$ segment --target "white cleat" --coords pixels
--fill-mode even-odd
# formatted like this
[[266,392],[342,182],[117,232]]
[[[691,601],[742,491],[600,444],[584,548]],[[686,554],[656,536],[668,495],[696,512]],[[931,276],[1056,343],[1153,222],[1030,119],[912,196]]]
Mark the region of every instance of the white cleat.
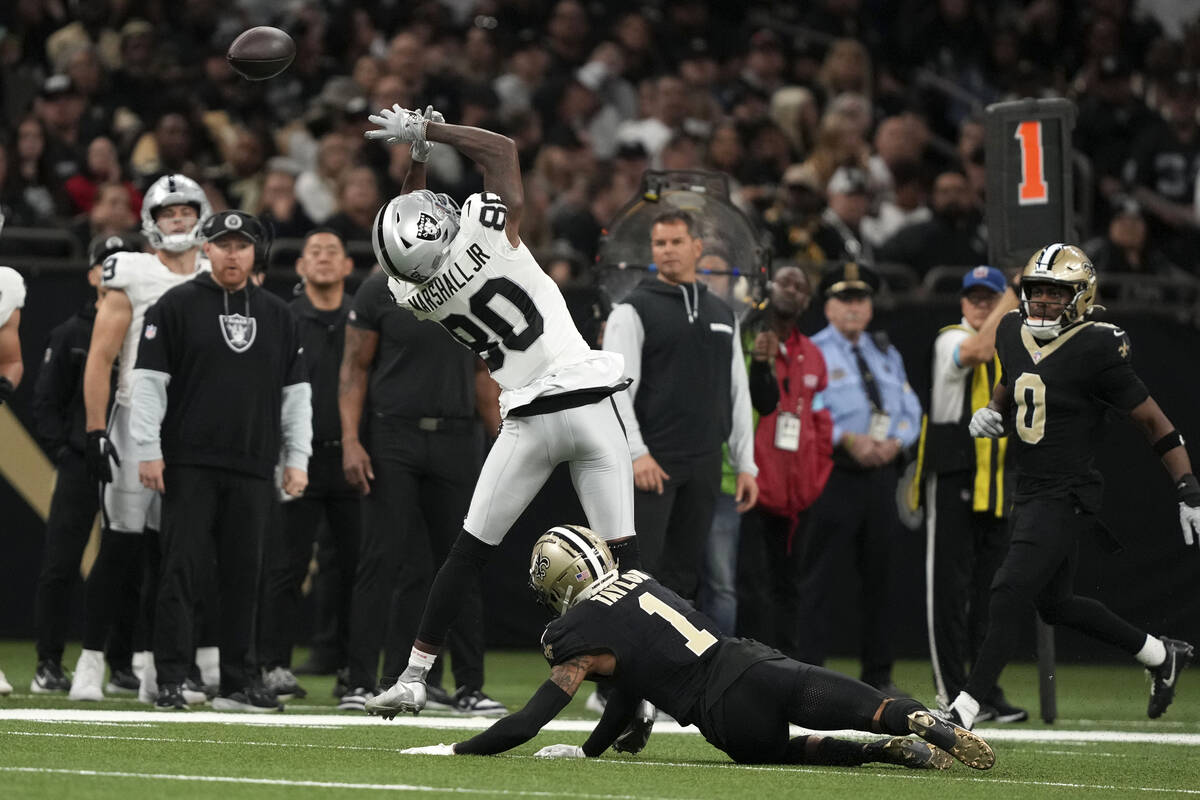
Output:
[[80,653],[68,697],[73,701],[100,701],[104,699],[102,688],[105,669],[104,652],[84,649]]
[[13,688],[6,678],[4,672],[0,669],[0,696],[5,696],[11,694]]
[[425,683],[420,681],[410,682],[398,682],[384,692],[367,700],[364,705],[364,709],[368,714],[381,716],[387,719],[392,719],[399,713],[409,713],[418,714],[425,706],[427,697]]

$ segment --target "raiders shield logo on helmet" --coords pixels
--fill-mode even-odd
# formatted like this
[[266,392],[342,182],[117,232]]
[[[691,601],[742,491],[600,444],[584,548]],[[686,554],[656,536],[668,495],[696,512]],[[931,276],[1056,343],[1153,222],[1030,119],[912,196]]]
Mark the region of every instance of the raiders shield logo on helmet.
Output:
[[222,335],[226,343],[234,352],[239,353],[245,352],[254,342],[256,335],[256,319],[238,314],[221,314],[219,318]]
[[428,214],[422,212],[418,220],[416,234],[418,238],[429,241],[435,241],[439,238],[440,232],[439,226],[436,220]]

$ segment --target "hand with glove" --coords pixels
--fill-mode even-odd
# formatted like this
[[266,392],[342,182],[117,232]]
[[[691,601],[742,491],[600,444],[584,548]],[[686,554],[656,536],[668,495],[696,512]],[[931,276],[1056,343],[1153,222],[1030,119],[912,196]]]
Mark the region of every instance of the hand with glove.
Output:
[[113,482],[112,468],[109,459],[119,467],[121,462],[117,451],[106,431],[102,430],[87,431],[85,458],[89,475],[92,480],[102,483],[109,483]]
[[975,412],[969,424],[969,432],[972,437],[998,439],[1005,435],[1003,416],[996,410],[988,406],[984,406]]
[[[411,157],[414,162],[423,163],[427,162],[434,146],[432,142],[422,140],[420,141],[413,141],[411,149]],[[445,121],[443,115],[439,112],[433,109],[432,105],[427,106],[423,115],[424,120],[441,123]]]
[[1177,494],[1179,502],[1179,514],[1185,545],[1190,546],[1195,542],[1200,544],[1200,483],[1194,474],[1190,473],[1183,476],[1177,484]]
[[442,756],[456,755],[453,744],[442,744],[440,743],[435,745],[412,747],[401,750],[401,754],[435,755]]
[[382,140],[390,144],[405,143],[425,143],[425,134],[429,119],[420,114],[403,108],[396,103],[391,109],[382,109],[378,114],[368,116],[369,121],[378,126],[378,130],[365,131],[364,136],[369,139]]
[[554,744],[539,749],[533,756],[543,758],[586,758],[585,754],[580,746],[564,744]]

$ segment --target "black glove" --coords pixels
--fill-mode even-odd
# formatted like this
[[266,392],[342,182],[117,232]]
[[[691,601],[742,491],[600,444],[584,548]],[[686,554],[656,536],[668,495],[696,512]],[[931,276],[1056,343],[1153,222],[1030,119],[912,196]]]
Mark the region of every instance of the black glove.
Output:
[[655,707],[647,701],[643,700],[639,703],[633,719],[622,734],[617,738],[612,747],[615,751],[633,754],[639,753],[646,745],[650,736],[657,713]]
[[105,430],[87,431],[87,438],[85,455],[89,476],[95,481],[102,483],[111,483],[113,479],[109,458],[119,467],[121,462],[117,451]]
[[0,375],[0,406],[11,400],[11,398],[15,392],[15,385],[6,377]]

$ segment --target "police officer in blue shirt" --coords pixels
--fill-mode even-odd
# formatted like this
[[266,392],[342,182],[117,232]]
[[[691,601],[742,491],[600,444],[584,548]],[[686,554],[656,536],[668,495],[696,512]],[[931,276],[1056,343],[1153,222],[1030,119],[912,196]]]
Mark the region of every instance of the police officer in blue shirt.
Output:
[[818,666],[825,660],[830,620],[840,616],[833,607],[836,586],[844,581],[851,562],[858,568],[861,581],[861,680],[892,696],[906,696],[892,682],[891,603],[890,581],[892,541],[898,526],[896,502],[897,460],[903,450],[918,439],[922,412],[918,398],[908,384],[902,358],[883,332],[867,333],[873,311],[872,298],[879,286],[879,276],[866,265],[850,262],[827,267],[819,281],[829,325],[811,338],[825,358],[829,378],[823,401],[833,416],[834,468],[824,491],[814,505],[803,542],[800,608],[800,658]]

